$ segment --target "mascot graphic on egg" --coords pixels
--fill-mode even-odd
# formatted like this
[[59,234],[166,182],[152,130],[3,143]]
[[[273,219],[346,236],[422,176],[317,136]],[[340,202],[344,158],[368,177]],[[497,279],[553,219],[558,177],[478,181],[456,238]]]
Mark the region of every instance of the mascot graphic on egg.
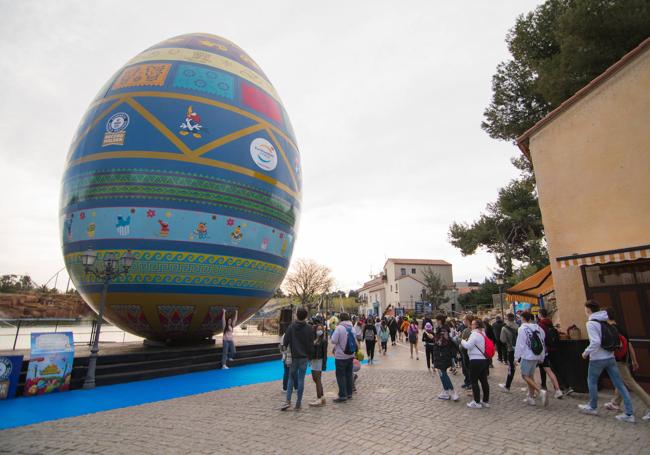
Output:
[[102,282],[84,273],[81,257],[88,248],[96,251],[99,265],[109,252],[119,257],[129,251],[136,260],[126,275],[112,281],[106,298],[105,318],[126,331],[156,341],[205,339],[221,332],[221,313],[239,310],[239,321],[245,321],[268,301],[285,276],[296,237],[301,201],[301,179],[299,150],[289,118],[274,87],[256,63],[238,46],[223,38],[208,34],[189,34],[168,39],[140,53],[120,68],[95,97],[83,117],[69,149],[61,194],[60,216],[62,249],[67,269],[79,292],[92,308],[99,310]]

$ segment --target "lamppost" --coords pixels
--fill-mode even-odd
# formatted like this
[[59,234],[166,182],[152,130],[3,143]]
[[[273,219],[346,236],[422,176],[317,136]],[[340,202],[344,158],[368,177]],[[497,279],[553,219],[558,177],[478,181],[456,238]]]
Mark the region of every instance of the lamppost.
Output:
[[96,329],[93,334],[91,352],[88,363],[88,367],[85,380],[83,385],[83,389],[93,389],[95,386],[95,376],[96,366],[99,348],[99,340],[104,311],[105,303],[108,287],[111,281],[123,275],[127,275],[129,270],[133,263],[134,259],[129,250],[118,259],[117,254],[110,252],[105,254],[103,258],[103,266],[95,265],[97,254],[94,250],[89,249],[81,255],[81,259],[86,276],[91,276],[103,282],[99,311]]
[[500,276],[496,278],[496,283],[497,283],[499,287],[500,305],[502,319],[504,319],[503,297],[502,287],[504,283],[504,279]]

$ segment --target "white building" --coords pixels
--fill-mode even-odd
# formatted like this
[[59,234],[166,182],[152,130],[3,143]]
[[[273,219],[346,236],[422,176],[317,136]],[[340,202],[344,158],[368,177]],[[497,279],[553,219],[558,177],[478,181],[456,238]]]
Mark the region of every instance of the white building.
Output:
[[409,259],[389,258],[384,265],[382,273],[365,283],[359,291],[360,312],[364,314],[382,314],[387,308],[391,307],[396,309],[415,310],[416,302],[425,301],[425,283],[424,272],[429,269],[440,277],[442,282],[448,289],[447,293],[450,301],[441,306],[448,311],[452,310],[451,304],[453,299],[453,284],[452,265],[444,260],[428,259]]

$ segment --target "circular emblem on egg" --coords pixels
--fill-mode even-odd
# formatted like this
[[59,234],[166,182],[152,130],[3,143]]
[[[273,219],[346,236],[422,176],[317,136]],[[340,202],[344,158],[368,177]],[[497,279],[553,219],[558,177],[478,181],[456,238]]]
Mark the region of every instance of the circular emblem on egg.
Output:
[[256,138],[251,142],[250,149],[251,156],[255,164],[262,169],[266,171],[271,171],[275,169],[277,165],[277,154],[275,149],[269,141],[263,138]]
[[119,112],[112,115],[109,119],[106,124],[106,131],[110,133],[117,133],[125,130],[128,126],[129,122],[129,115],[123,112]]
[[287,272],[296,239],[301,207],[300,155],[291,122],[277,91],[259,66],[236,43],[212,34],[196,33],[174,37],[153,45],[126,62],[91,101],[71,144],[62,183],[60,215],[60,236],[66,268],[79,293],[92,308],[98,311],[103,287],[101,279],[85,273],[81,256],[89,249],[96,251],[96,266],[130,252],[135,261],[126,273],[111,282],[106,296],[105,319],[122,329],[148,339],[190,341],[204,339],[221,332],[224,316],[238,311],[238,322],[245,322],[271,298]]

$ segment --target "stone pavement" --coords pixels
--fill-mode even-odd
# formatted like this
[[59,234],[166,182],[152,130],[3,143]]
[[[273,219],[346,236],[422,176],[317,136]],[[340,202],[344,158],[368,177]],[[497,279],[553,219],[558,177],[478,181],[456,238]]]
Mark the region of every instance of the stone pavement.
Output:
[[[283,398],[279,381],[217,391],[198,395],[7,430],[0,432],[0,453],[41,454],[86,453],[119,454],[223,454],[274,453],[278,454],[431,453],[534,454],[538,453],[579,455],[592,453],[647,454],[650,446],[650,423],[639,420],[644,407],[636,400],[637,424],[627,424],[615,421],[613,412],[602,410],[598,417],[579,414],[576,405],[585,401],[583,397],[568,397],[562,400],[551,399],[550,408],[532,407],[522,404],[521,379],[516,379],[511,395],[499,392],[496,384],[504,378],[505,368],[499,364],[491,372],[491,409],[469,410],[465,405],[471,398],[463,391],[460,403],[442,402],[436,399],[441,390],[439,379],[427,371],[422,353],[419,361],[409,359],[408,346],[399,346],[389,349],[389,356],[378,356],[376,365],[363,367],[357,384],[358,392],[352,401],[340,405],[330,402],[336,392],[334,372],[325,373],[324,380],[328,404],[320,409],[305,406],[316,395],[311,377],[306,377],[305,405],[301,411],[278,411]],[[452,380],[456,386],[460,385],[462,376],[459,372]]]

